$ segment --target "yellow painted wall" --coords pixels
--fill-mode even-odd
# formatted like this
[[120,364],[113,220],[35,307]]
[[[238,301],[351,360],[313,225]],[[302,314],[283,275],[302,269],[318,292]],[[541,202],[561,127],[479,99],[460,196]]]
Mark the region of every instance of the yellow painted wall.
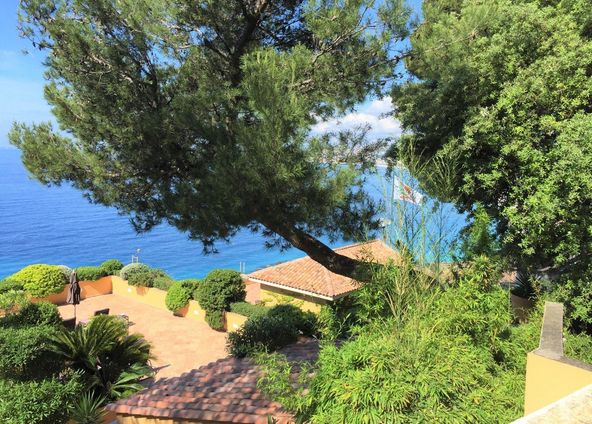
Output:
[[268,286],[261,284],[260,295],[261,302],[268,306],[272,306],[278,304],[283,304],[288,303],[298,307],[303,310],[319,313],[322,305],[327,303],[327,301],[303,294],[295,293],[290,291]]
[[527,361],[525,395],[525,409],[524,414],[527,415],[545,406],[562,398],[567,395],[592,383],[592,371],[558,360],[548,358],[540,355],[535,352],[530,352],[527,357]]
[[[112,293],[112,278],[120,278],[118,277],[107,276],[95,281],[80,281],[81,295],[81,299],[83,299]],[[43,298],[32,298],[31,301],[36,302],[47,301],[59,305],[66,304],[70,284],[66,284],[63,291],[59,293],[50,295]]]
[[225,312],[225,330],[230,332],[235,331],[242,327],[248,318],[245,316],[232,312]]
[[112,280],[113,294],[132,299],[151,306],[167,311],[165,300],[166,296],[166,292],[162,290],[154,288],[141,287],[131,286],[127,284],[127,282],[119,277],[114,276]]

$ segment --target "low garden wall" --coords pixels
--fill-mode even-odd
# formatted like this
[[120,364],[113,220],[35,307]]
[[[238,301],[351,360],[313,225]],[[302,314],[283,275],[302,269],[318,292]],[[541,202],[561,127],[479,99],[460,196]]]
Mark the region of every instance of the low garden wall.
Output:
[[[107,276],[95,281],[83,281],[79,282],[81,290],[81,299],[84,299],[113,293],[112,292],[112,278],[120,278],[118,277]],[[32,298],[31,301],[36,302],[47,301],[59,305],[66,304],[68,293],[70,288],[70,284],[66,284],[62,292],[54,294],[41,298]]]

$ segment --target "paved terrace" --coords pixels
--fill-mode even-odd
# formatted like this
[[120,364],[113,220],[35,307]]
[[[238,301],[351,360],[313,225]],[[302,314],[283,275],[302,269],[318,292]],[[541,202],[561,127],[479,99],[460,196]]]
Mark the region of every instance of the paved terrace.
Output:
[[[156,378],[177,376],[187,371],[227,356],[225,349],[226,333],[213,331],[206,323],[189,318],[177,317],[170,312],[161,310],[134,300],[111,294],[82,300],[80,304],[76,306],[78,321],[87,319],[94,315],[94,311],[106,308],[110,309],[110,315],[126,314],[131,322],[130,333],[141,333],[153,346],[152,352],[156,358],[152,360],[153,367],[161,369],[157,372]],[[74,307],[70,305],[59,306],[60,315],[65,319],[74,318]]]

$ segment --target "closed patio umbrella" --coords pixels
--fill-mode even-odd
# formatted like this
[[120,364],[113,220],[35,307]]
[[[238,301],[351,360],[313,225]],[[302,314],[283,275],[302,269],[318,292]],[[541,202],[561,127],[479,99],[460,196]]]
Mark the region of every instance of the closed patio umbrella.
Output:
[[80,287],[75,269],[70,276],[70,287],[68,293],[67,299],[67,303],[74,305],[74,317],[76,320],[76,305],[80,303]]

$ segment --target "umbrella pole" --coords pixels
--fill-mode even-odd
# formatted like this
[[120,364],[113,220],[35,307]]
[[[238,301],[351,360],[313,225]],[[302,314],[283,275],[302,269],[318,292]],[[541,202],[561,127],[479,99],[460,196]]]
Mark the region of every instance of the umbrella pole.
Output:
[[76,323],[76,304],[72,305],[74,306],[74,313],[75,325]]

